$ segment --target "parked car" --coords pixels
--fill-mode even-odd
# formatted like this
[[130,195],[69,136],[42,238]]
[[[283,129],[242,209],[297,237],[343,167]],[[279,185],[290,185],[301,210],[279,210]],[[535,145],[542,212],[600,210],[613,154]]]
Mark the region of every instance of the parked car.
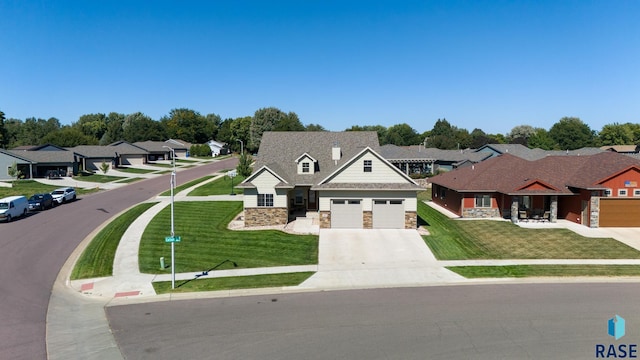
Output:
[[31,211],[40,210],[44,210],[48,208],[52,208],[55,204],[52,195],[48,193],[44,193],[40,194],[35,194],[28,199],[28,209]]
[[61,188],[54,190],[51,194],[53,198],[54,201],[58,204],[62,204],[67,202],[76,200],[76,192],[74,188],[72,187],[67,187],[65,188]]
[[13,196],[0,199],[0,220],[4,220],[7,222],[11,222],[11,220],[27,214],[28,202],[26,196]]

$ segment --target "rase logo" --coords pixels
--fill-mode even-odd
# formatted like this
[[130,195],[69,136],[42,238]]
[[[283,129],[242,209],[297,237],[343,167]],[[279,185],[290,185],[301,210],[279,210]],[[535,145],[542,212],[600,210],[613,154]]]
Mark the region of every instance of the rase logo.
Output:
[[[595,351],[596,358],[637,358],[637,344],[627,344],[623,343],[621,344],[596,344]],[[608,320],[608,325],[607,329],[608,335],[612,337],[616,340],[618,340],[625,336],[626,331],[625,319],[618,315],[615,315],[614,317]]]

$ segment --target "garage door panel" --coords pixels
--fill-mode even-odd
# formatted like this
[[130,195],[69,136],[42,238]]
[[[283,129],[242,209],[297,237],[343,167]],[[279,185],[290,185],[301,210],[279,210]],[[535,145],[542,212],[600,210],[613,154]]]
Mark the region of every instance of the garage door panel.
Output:
[[363,228],[363,216],[361,200],[337,200],[335,199],[331,201],[331,228]]
[[640,227],[640,199],[601,199],[600,202],[599,225],[601,227]]
[[373,200],[373,222],[372,226],[376,229],[400,229],[404,228],[405,216],[404,200],[397,199],[395,200]]

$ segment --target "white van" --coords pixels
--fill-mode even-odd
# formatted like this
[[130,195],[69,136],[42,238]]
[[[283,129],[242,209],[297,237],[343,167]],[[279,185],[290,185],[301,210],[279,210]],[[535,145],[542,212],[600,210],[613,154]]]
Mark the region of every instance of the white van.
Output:
[[13,219],[26,215],[28,211],[28,199],[24,196],[13,196],[0,199],[0,220],[5,220],[3,221],[9,222]]

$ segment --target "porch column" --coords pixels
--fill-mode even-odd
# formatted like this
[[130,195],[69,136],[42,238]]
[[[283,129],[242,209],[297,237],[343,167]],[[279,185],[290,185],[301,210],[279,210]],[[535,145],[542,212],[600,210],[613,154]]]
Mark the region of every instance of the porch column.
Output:
[[519,197],[517,196],[512,196],[511,209],[511,221],[515,224],[518,220],[519,200]]
[[552,195],[550,198],[550,222],[554,223],[557,222],[557,217],[558,199],[557,195]]

